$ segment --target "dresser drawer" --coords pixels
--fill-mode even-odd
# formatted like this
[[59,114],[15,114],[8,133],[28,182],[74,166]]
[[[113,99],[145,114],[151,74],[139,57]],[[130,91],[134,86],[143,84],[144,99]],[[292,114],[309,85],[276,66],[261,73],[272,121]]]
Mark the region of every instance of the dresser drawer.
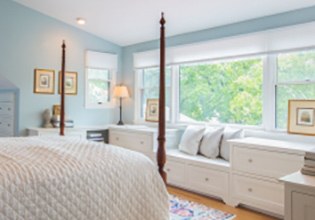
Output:
[[14,121],[12,117],[6,115],[2,115],[0,118],[0,132],[3,136],[2,137],[6,136],[3,134],[7,134],[7,136],[13,136],[14,134]]
[[124,132],[125,133],[121,132],[110,131],[110,138],[109,143],[115,145],[120,146],[136,151],[145,152],[152,152],[153,150],[152,142],[151,141],[151,137],[147,135],[133,133],[131,132],[128,133]]
[[192,165],[188,165],[189,173],[189,187],[193,189],[202,193],[213,195],[221,196],[228,193],[228,184],[229,174],[224,172],[208,169],[210,168],[205,168]]
[[263,209],[282,215],[284,214],[284,188],[283,184],[279,183],[275,183],[237,175],[232,175],[231,187],[232,189],[232,198],[236,198],[241,202],[239,203],[247,204],[256,208]]
[[259,175],[267,177],[277,178],[277,179],[288,174],[298,171],[303,165],[303,160],[304,162],[303,156],[276,152],[267,151],[255,149],[245,148],[234,146],[233,151],[232,160],[233,166],[232,164],[233,170],[250,173],[252,174]]
[[165,167],[164,169],[167,174],[167,182],[173,185],[181,186],[183,187],[187,187],[186,178],[187,175],[186,171],[186,167],[184,163],[172,161],[168,160],[165,165]]
[[13,115],[14,113],[14,107],[13,103],[9,102],[0,102],[0,114]]

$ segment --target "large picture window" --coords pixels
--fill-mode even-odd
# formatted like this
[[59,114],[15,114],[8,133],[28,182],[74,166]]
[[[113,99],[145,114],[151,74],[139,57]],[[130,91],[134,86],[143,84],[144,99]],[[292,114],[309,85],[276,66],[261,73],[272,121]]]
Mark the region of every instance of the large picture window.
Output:
[[[195,62],[172,65],[167,68],[166,75],[166,103],[167,121],[174,123],[195,123],[202,122],[245,125],[254,126],[271,130],[277,129],[281,130],[285,130],[287,126],[288,102],[289,99],[315,99],[315,49],[310,50],[290,51],[268,54],[252,57],[243,57],[226,60],[222,59],[211,62]],[[138,72],[138,88],[139,94],[136,99],[139,106],[138,117],[144,119],[145,107],[147,98],[158,98],[159,92],[159,73],[158,68],[141,68]]]
[[263,62],[261,58],[255,58],[251,59],[244,59],[240,60],[206,64],[180,65],[180,78],[179,83],[180,88],[179,97],[180,121],[211,121],[223,123],[251,125],[262,125],[262,93],[263,71]]

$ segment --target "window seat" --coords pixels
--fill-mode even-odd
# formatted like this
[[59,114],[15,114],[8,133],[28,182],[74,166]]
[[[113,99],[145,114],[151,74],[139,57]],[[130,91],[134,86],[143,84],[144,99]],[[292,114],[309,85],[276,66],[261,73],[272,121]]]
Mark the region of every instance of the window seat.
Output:
[[167,149],[167,155],[168,159],[171,159],[175,161],[178,160],[185,160],[186,162],[187,163],[198,166],[199,165],[207,167],[211,169],[214,169],[222,171],[229,172],[230,166],[230,162],[220,158],[211,159],[198,154],[199,155],[193,156],[180,151],[177,149]]

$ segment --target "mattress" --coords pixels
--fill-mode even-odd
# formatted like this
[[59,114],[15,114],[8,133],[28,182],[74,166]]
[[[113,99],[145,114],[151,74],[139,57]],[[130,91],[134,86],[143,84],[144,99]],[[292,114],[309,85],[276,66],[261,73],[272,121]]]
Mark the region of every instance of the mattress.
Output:
[[101,219],[108,220],[169,220],[168,207],[168,195],[163,182],[159,175],[155,166],[148,158],[141,154],[114,146],[93,142],[83,141],[76,138],[60,137],[24,137],[20,138],[0,138],[0,220],[70,220],[74,219],[83,220],[97,220]]

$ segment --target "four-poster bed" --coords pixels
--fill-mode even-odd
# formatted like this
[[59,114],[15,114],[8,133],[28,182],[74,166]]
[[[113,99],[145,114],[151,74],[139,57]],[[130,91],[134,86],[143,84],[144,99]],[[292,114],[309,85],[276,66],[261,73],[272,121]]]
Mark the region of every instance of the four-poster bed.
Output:
[[[81,219],[137,220],[141,219],[160,220],[169,220],[168,197],[165,185],[159,175],[155,165],[147,157],[135,152],[109,145],[66,137],[64,129],[65,97],[64,85],[65,81],[65,41],[62,45],[62,75],[60,137],[36,137],[0,138],[0,219],[19,219],[23,220],[34,219],[60,219],[64,220]],[[161,91],[160,104],[159,147],[157,155],[159,171],[165,182],[166,178],[163,168],[165,161],[165,142],[164,91]],[[161,55],[161,83],[164,83],[164,54]],[[162,16],[161,25],[162,46],[164,47],[164,20]],[[161,86],[161,90],[165,87]]]

